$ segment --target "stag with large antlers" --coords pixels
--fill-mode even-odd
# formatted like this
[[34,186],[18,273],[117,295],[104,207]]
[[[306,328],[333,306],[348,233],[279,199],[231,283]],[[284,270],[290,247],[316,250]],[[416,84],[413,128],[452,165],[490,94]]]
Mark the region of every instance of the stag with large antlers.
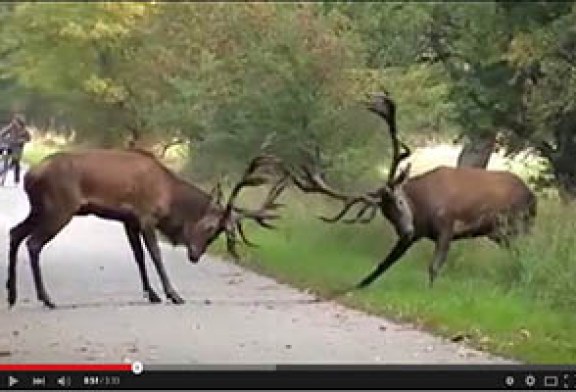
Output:
[[366,193],[350,194],[338,191],[327,185],[320,175],[307,167],[302,167],[300,174],[287,170],[297,187],[308,193],[319,193],[343,202],[343,209],[332,218],[321,218],[329,223],[341,220],[353,206],[361,206],[354,218],[344,221],[348,223],[369,222],[379,210],[395,229],[399,238],[391,251],[375,270],[353,287],[361,288],[369,285],[380,276],[404,254],[414,243],[423,238],[428,238],[435,242],[435,253],[429,265],[429,280],[431,287],[447,256],[451,241],[460,239],[485,236],[501,245],[508,246],[512,237],[529,230],[536,214],[536,197],[520,178],[511,173],[503,171],[488,171],[483,169],[440,167],[409,179],[409,164],[397,173],[400,163],[410,155],[408,147],[398,140],[395,115],[395,104],[385,92],[372,95],[367,103],[368,109],[382,117],[388,124],[393,146],[392,162],[386,183],[378,189]]
[[229,252],[237,259],[235,247],[238,237],[250,245],[242,228],[242,220],[250,219],[267,228],[274,227],[268,222],[278,217],[274,212],[280,205],[276,203],[286,184],[286,178],[280,179],[271,189],[262,206],[257,210],[249,210],[235,206],[235,201],[243,188],[265,184],[266,176],[256,174],[260,168],[273,167],[278,163],[275,157],[264,155],[258,156],[251,161],[239,182],[234,186],[226,203],[222,204],[222,193],[218,184],[210,194],[177,177],[151,154],[137,150],[116,150],[94,149],[80,152],[63,152],[52,155],[26,173],[24,180],[24,188],[28,196],[31,208],[28,217],[10,230],[9,267],[7,284],[9,305],[14,305],[17,296],[16,283],[17,252],[22,241],[26,239],[38,299],[51,308],[55,307],[44,286],[39,265],[39,256],[42,248],[66,226],[74,216],[92,214],[98,217],[122,222],[139,271],[145,297],[152,303],[161,302],[160,298],[150,285],[146,270],[142,240],[147,249],[159,275],[166,295],[173,303],[180,304],[185,302],[177,293],[170,282],[163,265],[155,230],[157,229],[175,245],[186,245],[189,261],[196,263],[208,247],[221,233],[225,233]]

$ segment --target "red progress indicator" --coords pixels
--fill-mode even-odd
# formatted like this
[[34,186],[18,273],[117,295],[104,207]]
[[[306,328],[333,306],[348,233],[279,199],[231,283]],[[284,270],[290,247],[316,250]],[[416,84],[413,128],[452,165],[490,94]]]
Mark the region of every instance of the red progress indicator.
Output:
[[130,372],[132,369],[132,365],[128,363],[124,363],[120,364],[0,364],[0,371],[34,371],[57,372],[63,372],[88,371],[86,372],[95,371],[107,371]]

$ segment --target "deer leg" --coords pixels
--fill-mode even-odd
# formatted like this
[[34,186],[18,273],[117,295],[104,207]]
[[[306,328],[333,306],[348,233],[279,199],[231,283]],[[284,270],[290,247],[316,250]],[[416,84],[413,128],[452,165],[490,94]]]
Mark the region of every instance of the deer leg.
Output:
[[499,246],[508,250],[512,249],[512,240],[516,238],[521,234],[522,226],[521,218],[511,213],[507,215],[500,215],[495,222],[493,229],[487,236],[487,237]]
[[15,184],[19,184],[20,180],[20,159],[18,158],[14,158],[12,164],[14,172],[14,180]]
[[501,247],[508,249],[511,247],[511,243],[510,239],[506,234],[498,233],[492,233],[487,236],[487,237],[496,244]]
[[370,274],[353,288],[357,289],[363,288],[369,285],[388,269],[389,267],[399,259],[414,242],[413,238],[407,237],[401,237],[387,256],[377,267],[374,271]]
[[54,304],[51,300],[44,286],[39,263],[40,259],[39,260],[40,253],[43,248],[71,219],[73,215],[64,215],[45,228],[41,226],[35,230],[34,229],[26,242],[28,249],[34,281],[38,299],[44,303],[49,308],[55,308]]
[[434,256],[429,265],[429,281],[430,287],[433,287],[434,280],[435,280],[439,271],[446,259],[452,238],[453,231],[450,225],[450,228],[445,230],[441,232],[436,242],[435,251]]
[[26,219],[10,230],[9,259],[8,278],[6,283],[6,287],[8,291],[8,300],[10,307],[15,304],[17,296],[16,281],[16,274],[17,256],[18,250],[23,240],[32,232],[34,216],[32,210]]
[[152,288],[149,282],[145,264],[145,258],[140,235],[140,231],[138,225],[131,222],[124,222],[125,230],[135,259],[138,267],[142,283],[145,298],[146,298],[152,303],[160,303],[161,299]]
[[178,294],[169,280],[161,259],[161,254],[156,235],[153,228],[145,228],[142,233],[146,247],[153,261],[158,274],[160,277],[166,296],[175,304],[183,304],[185,301]]

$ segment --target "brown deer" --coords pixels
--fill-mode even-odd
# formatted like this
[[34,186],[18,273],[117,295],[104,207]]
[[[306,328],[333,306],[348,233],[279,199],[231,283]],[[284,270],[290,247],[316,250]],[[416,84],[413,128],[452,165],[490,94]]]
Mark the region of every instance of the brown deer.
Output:
[[255,211],[236,207],[234,203],[240,191],[246,187],[262,185],[267,181],[266,176],[256,174],[259,168],[271,167],[277,163],[274,157],[262,154],[251,161],[239,182],[234,186],[226,203],[222,204],[222,195],[219,184],[210,195],[197,187],[179,178],[157,160],[152,154],[137,150],[117,150],[94,149],[77,152],[61,152],[50,156],[25,174],[24,187],[30,202],[30,213],[24,220],[10,230],[9,267],[7,284],[9,305],[14,305],[17,296],[16,285],[16,268],[18,247],[27,238],[27,244],[38,299],[50,308],[55,307],[43,284],[39,263],[39,256],[43,247],[52,239],[76,216],[92,214],[98,217],[122,222],[137,264],[145,296],[153,304],[161,301],[149,283],[144,260],[143,241],[152,259],[161,280],[165,294],[176,305],[184,302],[172,286],[164,269],[155,230],[157,229],[175,245],[186,245],[189,260],[196,264],[208,246],[221,234],[225,232],[228,250],[234,258],[238,258],[235,248],[239,236],[247,245],[252,245],[244,234],[241,222],[245,219],[250,219],[267,228],[274,228],[268,221],[279,217],[272,212],[282,205],[275,203],[286,184],[286,178],[279,180],[270,190],[262,206]]
[[350,194],[338,191],[327,185],[318,173],[303,165],[299,174],[289,168],[284,170],[291,176],[295,185],[303,191],[322,194],[343,202],[344,208],[333,218],[321,218],[328,222],[335,222],[343,218],[354,205],[361,206],[355,217],[344,221],[348,223],[362,222],[366,223],[373,219],[378,209],[393,226],[399,238],[391,251],[375,270],[352,288],[359,289],[371,284],[405,253],[414,243],[423,238],[435,241],[435,253],[429,265],[429,281],[431,287],[447,256],[451,241],[460,239],[485,236],[503,246],[509,246],[511,238],[530,229],[536,214],[536,196],[515,174],[503,171],[488,171],[483,169],[440,167],[409,179],[409,164],[397,174],[398,165],[411,154],[409,148],[398,140],[395,116],[395,105],[386,93],[373,94],[367,103],[368,109],[382,117],[388,124],[393,146],[393,156],[387,182],[378,189],[360,194]]

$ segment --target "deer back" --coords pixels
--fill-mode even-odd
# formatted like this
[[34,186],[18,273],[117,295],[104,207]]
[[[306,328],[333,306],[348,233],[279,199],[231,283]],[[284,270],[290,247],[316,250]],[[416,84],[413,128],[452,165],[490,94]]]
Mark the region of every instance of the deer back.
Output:
[[40,208],[55,207],[73,212],[87,206],[123,211],[134,214],[144,224],[153,224],[157,221],[173,215],[180,217],[199,217],[210,201],[209,195],[179,179],[152,156],[146,153],[132,150],[118,150],[92,149],[76,152],[63,152],[52,155],[30,170],[25,176],[25,188],[33,204]]
[[512,212],[520,212],[529,210],[535,201],[535,196],[520,178],[512,173],[503,171],[488,171],[483,169],[464,167],[460,168],[440,167],[408,180],[404,186],[404,190],[411,204],[414,214],[415,224],[424,236],[428,236],[444,221],[456,222],[466,226],[485,219],[494,219],[497,215]]

